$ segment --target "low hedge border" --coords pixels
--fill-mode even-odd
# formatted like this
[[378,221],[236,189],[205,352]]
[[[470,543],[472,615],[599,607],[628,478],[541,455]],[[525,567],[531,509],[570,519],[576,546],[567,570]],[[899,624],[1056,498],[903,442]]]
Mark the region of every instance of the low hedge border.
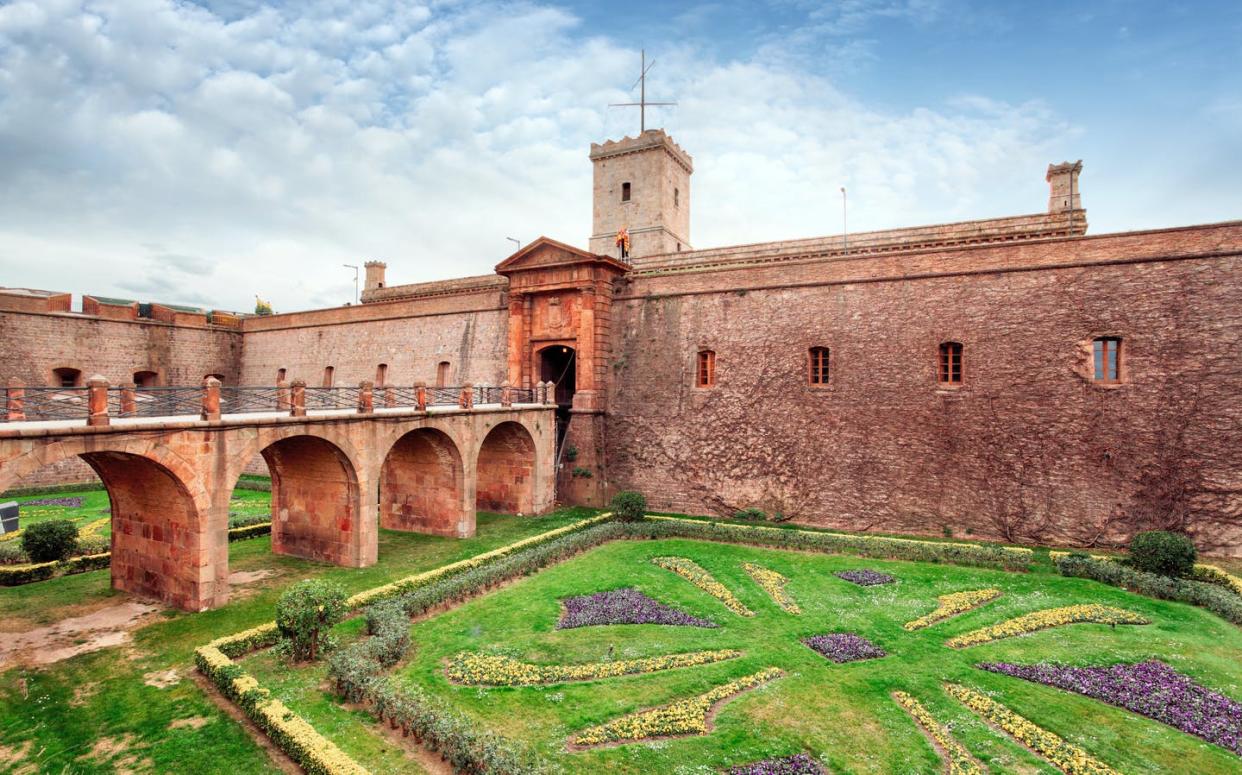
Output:
[[[1211,584],[1222,587],[1242,597],[1242,578],[1231,574],[1215,565],[1203,563],[1197,563],[1193,568],[1192,574],[1188,580]],[[1124,556],[1116,555],[1089,554],[1090,558],[1097,561],[1112,562],[1127,565]],[[1050,560],[1055,564],[1060,560],[1077,553],[1064,550],[1049,550]]]
[[[101,553],[72,557],[64,561],[6,566],[0,566],[0,587],[12,587],[45,580],[56,577],[76,574],[110,567],[110,551]],[[228,530],[228,542],[247,539],[271,533],[271,523],[267,522]]]
[[1110,559],[1099,559],[1090,556],[1058,553],[1055,563],[1058,570],[1064,576],[1092,579],[1150,597],[1186,603],[1204,608],[1234,624],[1242,626],[1242,597],[1227,587],[1211,582],[1172,578],[1141,571]]

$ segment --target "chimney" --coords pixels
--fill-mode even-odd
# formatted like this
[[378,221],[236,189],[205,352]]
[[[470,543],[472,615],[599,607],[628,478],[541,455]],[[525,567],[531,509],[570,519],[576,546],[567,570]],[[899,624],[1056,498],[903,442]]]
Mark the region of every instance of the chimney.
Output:
[[381,289],[385,287],[385,279],[386,263],[376,260],[364,262],[365,274],[365,279],[364,290],[370,291],[371,290]]
[[1049,213],[1058,213],[1082,209],[1080,190],[1078,180],[1083,164],[1081,159],[1073,163],[1067,161],[1060,164],[1050,164],[1046,174],[1046,179],[1050,186]]

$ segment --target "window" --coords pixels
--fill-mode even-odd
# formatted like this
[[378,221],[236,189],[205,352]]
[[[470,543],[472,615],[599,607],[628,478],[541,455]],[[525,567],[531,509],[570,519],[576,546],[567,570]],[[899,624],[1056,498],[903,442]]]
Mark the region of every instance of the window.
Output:
[[621,202],[627,202],[631,200],[631,182],[623,182],[622,187]]
[[809,370],[808,374],[809,384],[822,386],[829,384],[829,376],[830,352],[828,347],[812,347],[809,351]]
[[387,384],[388,364],[382,363],[377,366],[377,369],[375,379],[375,386],[383,386]]
[[701,388],[712,387],[715,383],[715,351],[705,350],[698,353],[696,376],[696,386]]
[[939,358],[938,381],[941,386],[958,386],[962,384],[962,367],[963,345],[957,342],[944,342],[939,345]]
[[1120,355],[1121,339],[1114,337],[1102,337],[1095,339],[1093,343],[1094,363],[1094,380],[1099,383],[1110,384],[1116,384],[1120,382]]
[[675,187],[673,193],[674,193],[673,200],[674,207],[677,208],[679,207],[679,189]]
[[280,383],[285,381],[287,372],[286,368],[279,368],[277,372],[276,381]]
[[81,371],[73,368],[64,367],[53,370],[53,385],[58,387],[67,388],[79,386],[82,384]]
[[138,387],[143,388],[156,387],[159,382],[158,374],[153,371],[145,370],[132,373],[132,382]]
[[447,361],[442,361],[437,365],[436,383],[436,387],[444,387],[448,386],[450,375],[450,363]]
[[323,387],[333,387],[334,383],[334,366],[328,366],[324,368],[323,381]]
[[209,378],[213,378],[223,383],[224,381],[224,375],[217,373],[213,373],[211,374],[204,375],[204,381]]

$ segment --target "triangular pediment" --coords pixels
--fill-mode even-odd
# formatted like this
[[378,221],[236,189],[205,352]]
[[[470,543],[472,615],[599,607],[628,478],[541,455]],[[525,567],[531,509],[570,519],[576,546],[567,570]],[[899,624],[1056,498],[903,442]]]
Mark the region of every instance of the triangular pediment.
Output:
[[507,275],[531,269],[539,269],[587,263],[609,265],[621,272],[628,271],[629,266],[607,256],[592,253],[543,236],[523,247],[496,266],[495,271],[500,274]]

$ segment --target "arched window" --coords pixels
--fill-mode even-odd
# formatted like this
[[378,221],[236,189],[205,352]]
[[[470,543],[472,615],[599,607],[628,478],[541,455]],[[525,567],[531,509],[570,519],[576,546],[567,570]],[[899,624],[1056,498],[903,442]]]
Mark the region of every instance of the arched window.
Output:
[[287,372],[286,368],[278,368],[276,379],[277,383],[285,382]]
[[377,366],[375,381],[375,386],[383,386],[387,384],[388,366],[386,363],[382,363]]
[[710,350],[703,350],[698,352],[695,384],[697,387],[704,388],[715,386],[715,366],[716,354]]
[[963,374],[962,364],[963,354],[963,344],[956,342],[944,342],[939,345],[939,358],[938,381],[941,386],[958,386],[962,384]]
[[334,383],[334,366],[328,366],[324,368],[323,381],[323,387],[333,387]]
[[821,386],[829,384],[830,370],[830,351],[828,347],[810,347],[808,365],[808,384]]
[[222,383],[224,382],[224,375],[217,373],[212,373],[204,375],[204,381],[209,378],[213,378],[217,380]]
[[156,387],[159,383],[159,378],[156,372],[148,370],[134,372],[132,376],[132,380],[135,385],[140,388]]
[[78,369],[67,367],[55,368],[52,373],[54,386],[63,388],[76,387],[82,385],[82,372]]
[[1095,339],[1093,343],[1094,378],[1097,383],[1116,384],[1120,382],[1120,371],[1121,359],[1120,354],[1122,340],[1117,337],[1101,337]]
[[447,361],[442,361],[437,365],[436,382],[436,387],[445,387],[449,384],[451,364]]
[[631,182],[623,182],[622,185],[621,202],[627,202],[631,200]]

